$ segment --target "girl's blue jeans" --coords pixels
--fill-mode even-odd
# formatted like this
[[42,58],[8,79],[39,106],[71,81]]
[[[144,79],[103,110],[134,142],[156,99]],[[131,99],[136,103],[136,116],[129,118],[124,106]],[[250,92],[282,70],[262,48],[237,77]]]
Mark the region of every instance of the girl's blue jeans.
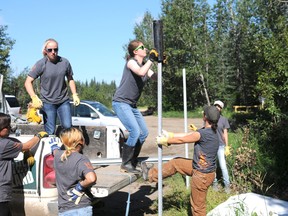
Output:
[[135,146],[138,140],[142,145],[144,142],[148,135],[148,129],[146,125],[146,123],[141,113],[137,108],[133,108],[133,107],[126,103],[113,101],[112,104],[113,109],[120,120],[129,132],[129,136],[126,142],[127,145],[133,147]]
[[72,125],[71,109],[70,105],[69,100],[66,101],[60,104],[56,104],[44,103],[41,111],[43,115],[44,123],[44,128],[46,132],[50,135],[50,134],[54,134],[56,129],[56,120],[58,115],[58,119],[59,118],[61,126],[66,129],[66,128],[70,128]]

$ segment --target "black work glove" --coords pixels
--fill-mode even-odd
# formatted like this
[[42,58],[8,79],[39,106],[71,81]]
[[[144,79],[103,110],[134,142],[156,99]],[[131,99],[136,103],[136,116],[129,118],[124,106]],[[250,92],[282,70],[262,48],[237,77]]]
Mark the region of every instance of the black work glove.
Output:
[[158,57],[159,55],[156,49],[153,48],[149,53],[149,60],[153,61],[151,62],[158,61]]

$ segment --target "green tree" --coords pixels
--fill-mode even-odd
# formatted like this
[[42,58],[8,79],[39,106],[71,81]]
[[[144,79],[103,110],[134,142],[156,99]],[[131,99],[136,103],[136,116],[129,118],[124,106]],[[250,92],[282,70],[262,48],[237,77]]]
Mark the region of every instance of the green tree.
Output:
[[[143,19],[140,23],[136,23],[135,27],[134,28],[134,34],[136,39],[142,41],[148,50],[150,50],[154,47],[153,34],[153,22],[154,18],[152,17],[151,13],[147,12],[144,15]],[[140,106],[149,106],[156,107],[157,101],[157,82],[150,80],[149,79],[144,87],[144,88],[138,104]],[[157,73],[157,67],[153,65],[152,70]],[[126,44],[125,49],[127,52],[127,46]]]
[[0,73],[4,76],[3,87],[3,91],[5,92],[9,92],[9,88],[11,85],[11,78],[12,72],[10,66],[10,52],[15,42],[15,40],[13,40],[8,36],[7,31],[6,33],[8,27],[4,25],[0,25]]
[[257,51],[262,53],[263,57],[261,70],[258,70],[259,74],[257,89],[261,95],[265,98],[265,102],[267,109],[274,119],[276,123],[282,118],[287,115],[288,110],[287,106],[288,90],[287,92],[288,82],[288,61],[287,63],[288,53],[287,47],[288,41],[288,26],[287,22],[288,18],[288,5],[285,3],[267,1],[265,5],[259,11],[259,15],[262,19],[259,20],[259,30],[257,37]]
[[203,91],[199,77],[203,73],[205,78],[209,71],[209,61],[210,39],[208,23],[208,18],[210,15],[210,8],[206,1],[176,0],[162,0],[163,10],[162,17],[164,24],[164,44],[168,57],[168,64],[165,66],[163,74],[163,110],[183,110],[183,81],[182,72],[185,67],[186,70],[188,110],[204,104],[206,100]]
[[78,81],[76,82],[78,94],[79,94],[81,100],[91,100],[98,101],[111,108],[111,103],[113,95],[116,89],[116,85],[115,81],[111,81],[111,83],[109,84],[103,81],[101,83],[96,81],[95,77],[94,79],[91,80],[89,84],[87,83],[89,82],[82,83]]
[[[210,23],[211,27],[211,35],[212,45],[210,67],[210,74],[212,74],[211,78],[209,78],[209,83],[208,87],[213,99],[219,99],[224,100],[224,97],[226,103],[230,101],[230,103],[234,102],[233,95],[236,88],[237,82],[233,80],[235,76],[235,67],[231,60],[231,52],[232,42],[230,39],[230,33],[231,29],[234,29],[232,19],[231,17],[234,17],[233,10],[231,10],[232,1],[224,1],[218,0],[216,4],[214,5]],[[231,95],[226,94],[231,92]],[[217,85],[214,84],[217,83]]]
[[[16,77],[14,75],[11,79],[11,81],[13,88],[13,92],[9,92],[11,93],[16,96],[16,97],[18,100],[23,111],[26,110],[27,106],[27,105],[31,100],[29,95],[26,90],[23,90],[25,81],[29,72],[30,69],[27,67]],[[39,86],[39,80],[36,80],[34,85]]]

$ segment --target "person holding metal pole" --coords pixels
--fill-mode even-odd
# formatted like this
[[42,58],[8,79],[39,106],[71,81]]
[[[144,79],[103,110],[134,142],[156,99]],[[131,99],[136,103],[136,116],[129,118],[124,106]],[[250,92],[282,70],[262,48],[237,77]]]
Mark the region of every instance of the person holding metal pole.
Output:
[[120,84],[113,97],[112,105],[113,109],[120,120],[129,132],[129,136],[127,140],[123,145],[122,154],[122,162],[120,172],[139,173],[141,172],[136,168],[138,164],[137,158],[140,153],[143,144],[148,135],[148,129],[141,113],[137,108],[137,103],[141,95],[144,86],[148,78],[157,79],[157,75],[150,69],[154,62],[158,62],[158,52],[153,48],[149,53],[149,58],[145,63],[144,60],[147,54],[147,50],[142,42],[138,40],[132,40],[128,46],[128,52],[127,61],[124,67],[122,78]]
[[[214,106],[204,106],[203,119],[205,124],[203,128],[187,133],[175,133],[164,131],[161,135],[157,137],[157,144],[166,146],[190,143],[195,143],[193,159],[189,159],[182,157],[175,158],[163,164],[162,173],[163,179],[178,173],[185,175],[191,176],[191,197],[190,195],[191,211],[193,216],[206,216],[206,199],[208,188],[212,184],[215,177],[217,152],[219,147],[219,139],[217,133],[217,125],[220,115],[219,110]],[[152,182],[158,182],[158,169],[155,167],[149,169],[144,161],[142,164],[143,179]]]

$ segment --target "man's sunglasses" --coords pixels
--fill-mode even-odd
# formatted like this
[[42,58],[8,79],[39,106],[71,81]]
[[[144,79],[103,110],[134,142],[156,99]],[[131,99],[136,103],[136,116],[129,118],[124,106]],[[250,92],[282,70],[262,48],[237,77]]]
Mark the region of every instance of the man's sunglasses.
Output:
[[55,49],[50,48],[45,50],[49,53],[53,51],[54,49],[54,52],[58,52],[58,48],[53,48]]
[[140,49],[143,50],[145,49],[144,45],[141,45],[137,47],[136,46],[135,51],[136,51]]

